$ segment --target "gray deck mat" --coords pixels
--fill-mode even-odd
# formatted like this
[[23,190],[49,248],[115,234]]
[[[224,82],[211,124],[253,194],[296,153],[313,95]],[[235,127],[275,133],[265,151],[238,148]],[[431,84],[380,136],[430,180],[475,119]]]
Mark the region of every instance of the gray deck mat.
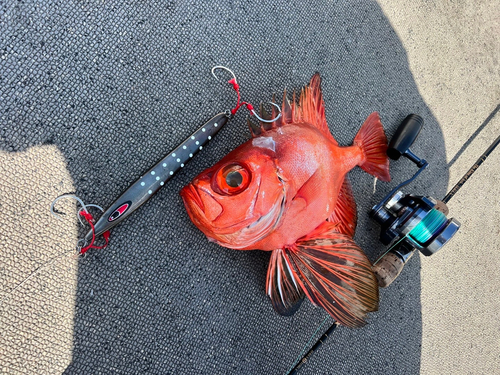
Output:
[[[0,74],[2,79],[0,149],[15,154],[40,145],[55,145],[63,154],[78,197],[107,207],[127,186],[211,116],[234,105],[235,96],[229,87],[211,78],[210,68],[221,63],[236,72],[244,98],[254,103],[269,100],[273,92],[302,87],[316,70],[322,74],[328,124],[340,144],[349,145],[364,119],[373,111],[379,111],[389,135],[408,113],[415,112],[425,117],[426,125],[413,152],[426,158],[432,166],[413,186],[412,191],[443,197],[448,180],[441,130],[419,94],[408,66],[405,50],[376,2],[278,1],[259,3],[248,1],[206,2],[120,2],[30,1],[2,3]],[[105,251],[95,250],[79,260],[71,362],[65,373],[284,374],[327,314],[306,301],[292,318],[277,316],[263,290],[269,254],[262,252],[237,252],[209,243],[187,218],[178,192],[191,178],[250,137],[242,112],[189,165],[132,217],[112,231],[111,244]],[[368,326],[359,330],[339,329],[301,373],[361,373],[405,374],[419,372],[421,335],[419,258],[415,258],[395,285],[381,293],[380,311],[370,315]],[[392,183],[378,183],[376,194],[372,194],[373,178],[359,169],[350,172],[360,217],[356,240],[372,259],[383,249],[377,242],[378,228],[367,219],[367,210],[394,186],[416,170],[408,161],[391,164]],[[0,317],[0,324],[13,335],[2,337],[4,350],[16,353],[19,345],[13,337],[24,334],[11,322],[30,293],[20,288]],[[41,346],[30,354],[26,362],[63,355]],[[23,372],[24,357],[20,355],[1,364],[11,372]],[[64,371],[55,362],[47,372]],[[41,329],[35,323],[30,330]]]

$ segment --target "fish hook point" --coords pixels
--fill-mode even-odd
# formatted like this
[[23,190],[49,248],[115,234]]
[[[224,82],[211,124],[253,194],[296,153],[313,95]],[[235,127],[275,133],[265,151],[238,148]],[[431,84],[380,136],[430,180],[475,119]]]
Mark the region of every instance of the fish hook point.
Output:
[[59,214],[56,213],[54,209],[55,204],[61,199],[66,198],[71,198],[77,200],[81,207],[80,212],[82,209],[87,213],[88,213],[87,206],[95,206],[93,205],[85,205],[83,201],[78,197],[76,195],[70,194],[65,194],[58,197],[53,200],[50,206],[50,211],[53,216],[60,220],[62,220],[62,219]]
[[264,119],[257,115],[256,111],[252,109],[251,113],[260,121],[266,123],[271,123],[277,120],[281,117],[281,108],[277,104],[273,102],[270,102],[268,103],[274,106],[278,109],[278,114],[276,117],[276,118],[269,120]]
[[236,82],[236,77],[233,71],[226,67],[218,65],[219,66],[214,66],[211,70],[212,75],[219,81],[219,78],[216,76],[215,71],[216,69],[220,69],[228,71],[232,76],[235,82]]

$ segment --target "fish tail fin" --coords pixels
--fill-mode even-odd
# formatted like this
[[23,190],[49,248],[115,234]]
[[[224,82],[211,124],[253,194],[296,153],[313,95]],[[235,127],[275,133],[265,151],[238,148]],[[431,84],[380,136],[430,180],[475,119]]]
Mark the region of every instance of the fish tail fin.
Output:
[[387,140],[378,112],[372,112],[365,121],[354,140],[354,145],[360,147],[364,156],[363,161],[359,166],[364,170],[382,181],[390,181],[389,166],[389,160],[387,154]]
[[268,274],[268,293],[276,310],[288,310],[297,303],[302,292],[308,297],[313,304],[323,307],[336,321],[347,327],[355,328],[364,326],[366,314],[377,310],[379,298],[377,280],[372,270],[370,262],[362,251],[350,236],[338,232],[336,224],[325,222],[310,234],[300,239],[292,247],[274,251]]

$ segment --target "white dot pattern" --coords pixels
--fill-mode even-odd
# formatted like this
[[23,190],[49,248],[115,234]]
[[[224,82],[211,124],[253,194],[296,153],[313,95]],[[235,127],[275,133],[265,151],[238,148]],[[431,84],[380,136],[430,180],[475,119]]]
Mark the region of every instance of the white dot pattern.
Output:
[[[182,146],[182,150],[186,150],[190,149],[189,158],[194,157],[192,147],[195,145],[200,150],[204,149],[200,141],[196,139],[196,135],[192,135]],[[182,152],[183,151],[178,151],[179,155],[174,152],[171,154],[173,158],[175,158],[176,162],[179,163],[181,168],[185,166],[184,162],[186,157]],[[160,173],[158,171],[159,175],[155,177],[155,182],[159,182],[160,186],[164,186],[165,182],[161,180]],[[167,170],[170,176],[174,176],[174,170]],[[168,166],[166,162],[162,162],[162,167],[167,168]],[[206,133],[207,131],[206,127],[201,128],[201,132]],[[154,176],[157,174],[156,171],[151,171],[150,174]],[[146,182],[142,181],[140,185],[144,187],[146,186]],[[213,136],[208,135],[206,139],[211,140]],[[201,133],[198,133],[202,140],[205,136],[204,134],[202,137]],[[152,195],[152,190],[148,190],[148,194]],[[214,127],[218,127],[218,124],[214,122]],[[151,187],[154,182],[151,182]],[[179,146],[178,150],[181,148]]]

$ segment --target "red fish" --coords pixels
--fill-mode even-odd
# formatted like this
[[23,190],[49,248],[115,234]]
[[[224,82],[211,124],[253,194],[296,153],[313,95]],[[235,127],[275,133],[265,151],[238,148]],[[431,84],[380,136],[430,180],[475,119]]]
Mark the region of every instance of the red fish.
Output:
[[266,291],[276,311],[284,315],[292,313],[305,294],[313,304],[321,306],[339,323],[349,327],[358,327],[365,324],[366,314],[378,309],[378,286],[369,261],[363,252],[353,240],[357,220],[356,207],[347,174],[355,165],[383,181],[389,181],[389,162],[386,155],[387,141],[378,113],[374,112],[365,121],[350,147],[340,147],[331,134],[326,121],[319,74],[315,74],[301,93],[298,107],[294,97],[291,104],[284,94],[281,118],[271,123],[261,123],[260,127],[251,126],[253,138],[230,153],[214,166],[204,171],[180,192],[191,221],[210,239],[225,247],[242,250],[258,249],[272,252],[267,275]]

